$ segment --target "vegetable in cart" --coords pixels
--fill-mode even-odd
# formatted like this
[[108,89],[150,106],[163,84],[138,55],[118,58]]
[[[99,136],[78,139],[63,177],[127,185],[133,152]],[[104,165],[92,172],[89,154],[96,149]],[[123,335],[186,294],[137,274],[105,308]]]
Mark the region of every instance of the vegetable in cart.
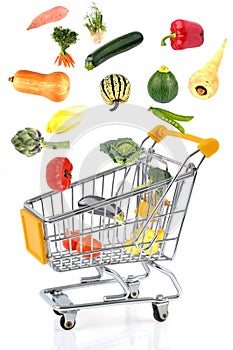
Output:
[[[132,238],[125,243],[125,250],[129,253],[136,254],[136,255],[141,253],[140,247],[142,250],[146,255],[155,254],[158,252],[159,246],[162,242],[164,238],[165,231],[161,229],[156,232],[150,228],[146,226],[145,232],[139,238],[137,242],[139,248],[135,245],[134,241],[140,234],[143,228],[143,226],[139,226],[135,232],[135,234],[131,233],[131,237],[135,237],[134,239]],[[155,244],[154,242],[150,248],[149,245],[150,247],[152,241],[155,237],[156,236]]]
[[85,60],[85,68],[88,70],[92,70],[107,60],[117,55],[127,51],[139,45],[144,40],[143,36],[140,32],[134,31],[136,32],[131,32],[116,38],[108,42],[97,49],[93,52],[88,55]]
[[147,186],[149,182],[149,185],[152,184],[160,182],[171,177],[171,174],[166,170],[164,170],[158,167],[150,167],[147,173],[149,181],[147,184]]
[[12,82],[15,89],[20,92],[42,96],[54,102],[60,102],[66,99],[69,93],[70,89],[70,81],[69,77],[66,73],[62,72],[54,72],[47,74],[26,70],[18,70],[13,76],[8,78],[8,81]]
[[179,130],[181,133],[185,133],[185,129],[176,121],[180,121],[187,122],[193,119],[193,116],[188,116],[184,115],[176,114],[164,109],[153,107],[149,107],[148,111],[150,111],[156,116],[162,120],[170,124]]
[[119,105],[119,103],[123,103],[128,101],[130,94],[131,89],[131,85],[129,81],[126,77],[121,74],[109,74],[111,75],[107,75],[104,79],[103,78],[100,84],[100,92],[103,99],[107,104],[114,105],[109,111],[113,111],[117,109]]
[[[84,259],[86,258],[88,259],[93,258],[93,259],[99,256],[100,256],[101,252],[100,251],[102,247],[102,245],[100,241],[95,238],[93,238],[91,234],[87,234],[89,235],[86,235],[77,239],[76,250],[78,254],[84,254],[82,255]],[[88,252],[90,254],[85,254]],[[96,251],[98,252],[93,252]]]
[[[150,222],[154,223],[153,222],[157,221],[156,217],[159,213],[160,211],[160,207],[153,213],[154,209],[155,211],[155,206],[157,205],[159,201],[161,196],[159,198],[158,194],[159,194],[157,191],[157,195],[148,197],[149,196],[145,196],[145,199],[141,200],[138,206],[135,210],[134,212],[140,217],[144,219],[148,218],[148,216],[153,216],[150,221]],[[165,199],[163,203],[164,206],[168,206],[169,204],[169,200],[167,199]]]
[[147,89],[150,96],[154,101],[162,103],[167,103],[171,101],[177,96],[178,92],[178,82],[175,76],[170,70],[169,68],[165,66],[161,66],[150,78],[147,85]]
[[171,23],[171,25],[170,29],[171,33],[163,38],[161,41],[161,46],[165,46],[166,44],[166,39],[170,39],[170,43],[172,48],[175,50],[181,50],[189,48],[193,48],[198,47],[202,45],[204,41],[204,31],[201,25],[195,22],[190,21],[186,20],[178,19]]
[[[84,253],[82,258],[95,258],[100,255],[99,249],[100,251],[102,247],[101,241],[97,240],[98,239],[93,238],[91,234],[85,235],[80,235],[80,231],[70,231],[66,228],[66,232],[62,241],[64,248],[69,251],[77,251],[78,255]],[[99,251],[94,253],[88,254],[85,253],[89,252],[96,251],[97,250]]]
[[67,51],[67,50],[71,45],[76,44],[76,43],[78,39],[78,33],[68,28],[64,28],[61,26],[57,26],[59,27],[55,27],[53,32],[52,35],[53,40],[58,43],[59,46],[61,50],[60,54],[57,57],[54,63],[54,64],[58,63],[58,66],[64,65],[64,67],[73,67],[75,66],[75,62],[72,57]]
[[11,142],[14,146],[17,151],[29,157],[33,156],[40,152],[43,148],[51,149],[55,150],[60,149],[67,149],[71,146],[69,141],[51,142],[46,142],[42,136],[41,132],[38,130],[34,128],[26,127],[25,129],[19,130],[11,140]]
[[67,228],[64,236],[64,240],[63,238],[62,243],[65,249],[68,250],[76,250],[76,246],[79,239],[78,235],[81,233],[78,231],[69,231]]
[[[164,170],[158,167],[150,167],[147,171],[147,173],[148,181],[145,183],[135,188],[134,189],[134,190],[148,186],[152,185],[153,184],[161,182],[172,177],[169,171],[168,170]],[[163,188],[158,188],[157,190],[156,188],[157,195],[161,197],[163,194]]]
[[69,11],[66,7],[61,6],[57,6],[41,13],[33,19],[27,29],[28,30],[40,27],[46,24],[58,21],[62,19],[67,15]]
[[206,64],[203,68],[197,71],[191,76],[189,80],[188,85],[189,90],[193,96],[199,99],[204,100],[208,99],[215,95],[218,90],[219,86],[219,78],[218,73],[219,69],[223,56],[225,48],[227,41],[225,38],[221,47],[215,54]]
[[83,117],[83,112],[89,107],[82,105],[76,105],[78,106],[74,106],[57,111],[51,118],[48,122],[46,126],[46,131],[49,133],[64,133],[68,131],[74,127],[81,121]]
[[46,167],[46,180],[49,187],[53,190],[59,192],[61,192],[67,189],[71,186],[72,174],[73,166],[69,159],[66,157],[55,157],[49,161]]
[[93,2],[90,10],[86,15],[84,19],[85,19],[85,23],[84,25],[88,30],[89,31],[91,40],[96,44],[100,43],[104,38],[106,30],[106,26],[103,22],[103,16],[101,10],[97,7],[95,3]]
[[[103,207],[99,207],[95,209],[93,209],[93,214],[114,219],[120,224],[124,224],[124,217],[125,217],[124,213],[120,207],[119,208],[115,203],[111,204],[103,205]],[[78,206],[81,207],[90,207],[99,203],[100,203],[106,199],[104,198],[99,196],[93,195],[89,195],[82,198],[78,201]]]
[[110,140],[100,144],[100,151],[101,151],[107,154],[114,162],[114,163],[118,163],[122,165],[126,165],[131,164],[138,160],[142,155],[145,151],[143,147],[138,146],[138,144],[131,139],[132,138],[119,138],[115,140]]

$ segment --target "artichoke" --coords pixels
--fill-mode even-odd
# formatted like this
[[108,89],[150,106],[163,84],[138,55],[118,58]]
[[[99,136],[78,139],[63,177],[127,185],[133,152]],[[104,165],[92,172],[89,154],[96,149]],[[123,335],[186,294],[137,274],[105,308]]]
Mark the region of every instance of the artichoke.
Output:
[[57,149],[68,149],[70,146],[69,141],[57,142],[45,142],[43,137],[42,136],[40,131],[34,128],[27,127],[22,130],[19,130],[16,134],[11,140],[11,142],[14,146],[17,151],[29,157],[33,156],[38,153],[42,150],[42,148],[52,149],[56,150]]

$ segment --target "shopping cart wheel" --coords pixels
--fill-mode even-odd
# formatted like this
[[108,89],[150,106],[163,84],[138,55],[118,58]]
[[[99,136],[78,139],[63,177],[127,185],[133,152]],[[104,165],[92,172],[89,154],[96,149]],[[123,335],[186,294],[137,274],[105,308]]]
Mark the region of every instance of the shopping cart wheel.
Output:
[[54,313],[59,316],[60,316],[64,315],[55,309],[53,309]]
[[139,294],[139,290],[135,291],[137,290],[133,291],[129,294],[128,298],[130,299],[134,299],[138,298]]
[[75,327],[76,321],[73,317],[70,318],[64,315],[62,315],[60,319],[60,323],[61,327],[65,330],[70,330]]
[[154,319],[160,322],[164,322],[167,319],[168,315],[168,301],[164,299],[162,295],[159,295],[155,298],[159,301],[158,302],[152,303],[153,313]]
[[127,283],[127,285],[130,291],[130,293],[128,297],[130,299],[134,299],[138,298],[139,294],[139,288],[140,284],[139,280],[135,279],[136,278],[132,275],[129,275],[126,281]]

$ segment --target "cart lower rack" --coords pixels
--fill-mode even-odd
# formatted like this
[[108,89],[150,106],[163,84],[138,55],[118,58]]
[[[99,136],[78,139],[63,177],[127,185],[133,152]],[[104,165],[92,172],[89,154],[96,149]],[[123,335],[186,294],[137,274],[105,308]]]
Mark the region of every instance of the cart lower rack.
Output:
[[[168,304],[170,300],[178,298],[181,293],[181,288],[176,278],[172,272],[157,263],[161,261],[172,260],[175,255],[194,184],[199,167],[205,157],[209,157],[218,150],[218,142],[214,139],[203,139],[190,135],[168,130],[163,126],[157,126],[148,133],[148,137],[158,143],[166,136],[176,136],[199,143],[197,149],[182,162],[177,161],[156,153],[154,148],[149,148],[139,160],[132,164],[125,166],[118,166],[73,183],[70,188],[62,192],[48,192],[26,201],[21,212],[25,240],[27,250],[43,264],[49,264],[54,271],[62,272],[94,267],[98,271],[95,276],[82,278],[80,283],[64,286],[43,289],[40,294],[56,313],[61,316],[60,321],[62,328],[71,329],[75,326],[77,312],[83,308],[117,305],[124,303],[147,302],[152,303],[154,318],[159,321],[166,320],[168,313]],[[107,284],[116,283],[122,288],[122,293],[104,296],[103,300],[76,304],[72,302],[64,291]],[[175,289],[174,295],[165,295],[159,294],[155,297],[139,297],[140,281],[150,275],[151,270],[156,270],[168,276]],[[111,265],[140,263],[144,269],[141,274],[122,277]],[[148,173],[156,171],[163,168],[164,177],[157,182],[148,183]]]

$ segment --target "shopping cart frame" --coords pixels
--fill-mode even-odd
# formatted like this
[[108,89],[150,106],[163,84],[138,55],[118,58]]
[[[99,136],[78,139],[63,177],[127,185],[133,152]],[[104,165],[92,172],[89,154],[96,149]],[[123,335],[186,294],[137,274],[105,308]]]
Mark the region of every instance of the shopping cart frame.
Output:
[[[164,181],[161,186],[166,186],[166,190],[160,197],[158,202],[151,208],[150,212],[142,222],[141,228],[138,234],[132,242],[131,253],[131,257],[133,256],[132,249],[137,249],[139,258],[135,261],[134,257],[126,261],[124,259],[117,261],[108,263],[108,261],[100,260],[98,264],[84,266],[80,264],[79,268],[86,267],[94,267],[97,271],[96,275],[81,278],[80,283],[43,289],[40,293],[41,297],[47,302],[57,315],[61,316],[60,321],[61,327],[65,329],[71,329],[75,326],[77,313],[80,309],[85,309],[97,307],[119,305],[127,303],[151,303],[153,308],[153,314],[155,319],[160,322],[165,321],[168,315],[168,305],[170,300],[174,300],[180,297],[182,290],[180,285],[174,274],[168,269],[160,265],[157,261],[164,260],[173,260],[175,255],[180,235],[190,200],[198,169],[205,157],[209,157],[217,151],[219,146],[217,140],[213,139],[203,139],[192,135],[179,133],[168,129],[161,124],[150,131],[147,138],[141,143],[143,144],[149,137],[156,143],[158,143],[168,136],[173,136],[196,142],[198,143],[197,150],[187,156],[183,162],[174,162],[180,165],[179,169],[175,175],[171,179]],[[153,253],[147,254],[148,250],[153,248],[154,244],[164,245],[169,243],[169,237],[158,242],[156,234],[146,246],[142,246],[140,241],[145,233],[146,229],[158,211],[163,205],[166,195],[176,182],[185,180],[189,176],[191,179],[190,187],[186,202],[185,207],[182,211],[182,216],[171,257],[159,255]],[[73,209],[65,213],[53,215],[46,218],[43,215],[36,212],[36,224],[34,221],[35,210],[33,204],[40,200],[40,201],[53,193],[49,192],[26,201],[21,212],[27,250],[43,264],[47,263],[47,256],[48,252],[45,248],[44,229],[44,225],[50,224],[62,219],[63,220],[78,214],[86,213],[87,209]],[[104,296],[102,301],[78,303],[73,303],[64,291],[89,287],[105,285],[111,283],[117,283],[124,291],[120,294]],[[154,297],[140,297],[139,292],[140,280],[147,278],[152,270],[156,270],[167,276],[170,280],[175,290],[174,294],[166,295],[158,294]],[[143,273],[136,275],[130,275],[123,277],[116,271],[108,266],[119,263],[138,262],[143,266]],[[32,226],[39,226],[42,230],[37,238],[36,247],[39,241],[39,255],[37,249],[31,249],[30,244],[34,247],[34,243],[28,242],[31,238],[28,233],[27,220],[28,214],[33,221]],[[139,196],[154,190],[160,185],[153,184],[145,187],[140,187],[133,189],[133,196]],[[76,186],[97,177],[105,176],[107,173],[111,174],[112,169],[73,183],[71,186]],[[106,199],[101,203],[90,206],[88,210],[92,212],[101,205],[107,205],[113,203],[116,197]],[[119,202],[130,197],[128,192],[116,195]],[[166,217],[174,216],[176,212],[172,211],[169,215],[165,213],[160,214],[158,221]],[[152,146],[145,157],[153,157],[155,153],[154,148]],[[196,166],[190,160],[198,154],[201,154]],[[186,166],[189,170],[188,175],[181,173]],[[174,195],[178,198],[184,183]],[[114,171],[117,171],[123,167],[114,167]],[[126,168],[125,177],[131,168]],[[82,262],[82,253],[79,261]],[[104,278],[105,275],[111,276],[108,278]],[[164,159],[159,154],[159,158]]]

